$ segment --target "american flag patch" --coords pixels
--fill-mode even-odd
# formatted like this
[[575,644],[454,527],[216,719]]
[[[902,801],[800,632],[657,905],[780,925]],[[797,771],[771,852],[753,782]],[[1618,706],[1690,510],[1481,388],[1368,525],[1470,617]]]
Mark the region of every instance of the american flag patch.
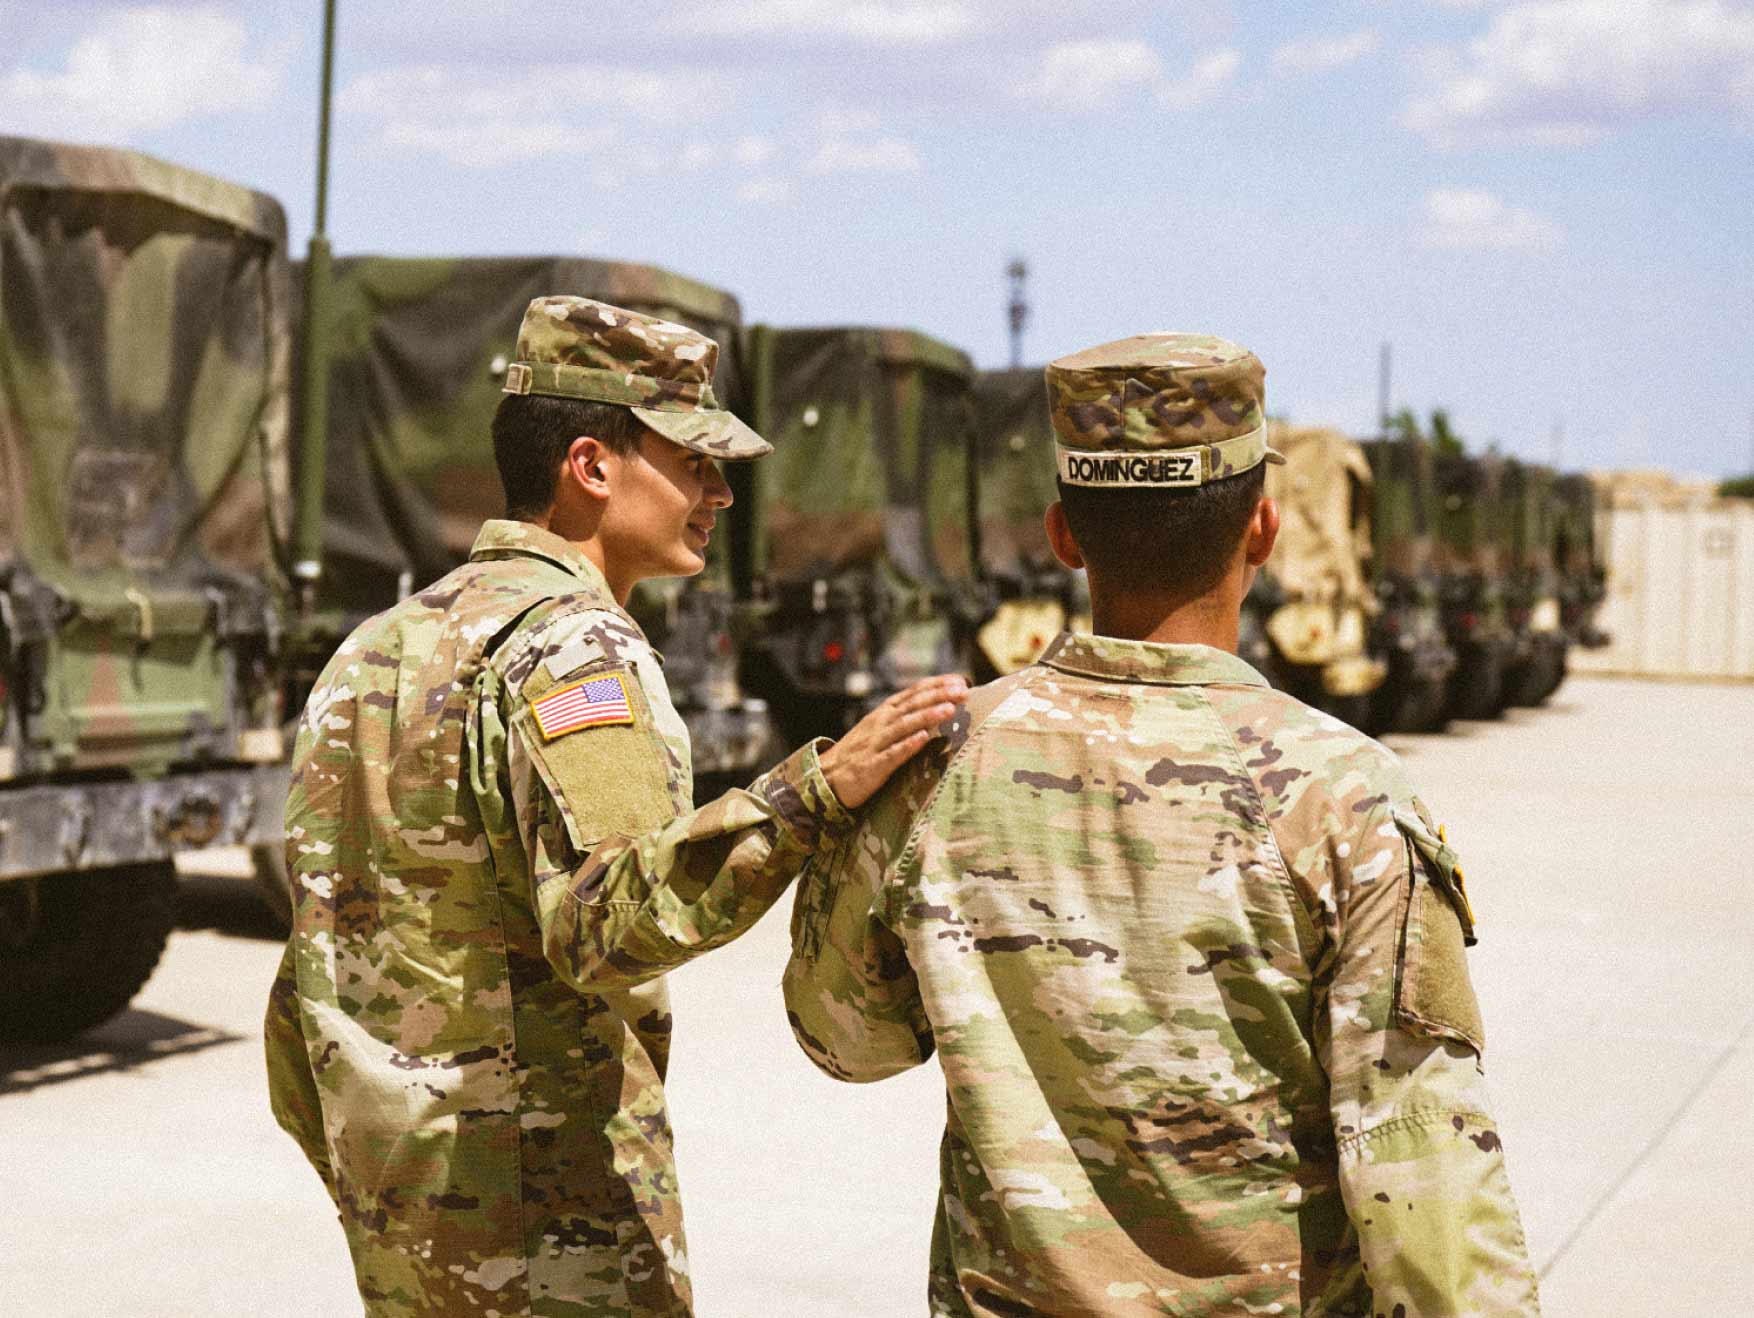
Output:
[[583,680],[555,690],[534,701],[530,707],[544,740],[550,741],[564,734],[588,727],[634,723],[623,675],[609,674]]

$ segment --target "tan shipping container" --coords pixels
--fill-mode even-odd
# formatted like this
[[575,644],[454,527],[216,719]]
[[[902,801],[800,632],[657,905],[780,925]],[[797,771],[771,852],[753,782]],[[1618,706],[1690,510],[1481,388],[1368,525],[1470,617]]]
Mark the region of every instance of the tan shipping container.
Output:
[[1607,594],[1597,622],[1613,639],[1603,650],[1572,652],[1577,669],[1675,677],[1754,679],[1754,500],[1716,498],[1701,487],[1603,481],[1609,495],[1598,511],[1597,537],[1604,548],[1608,572]]

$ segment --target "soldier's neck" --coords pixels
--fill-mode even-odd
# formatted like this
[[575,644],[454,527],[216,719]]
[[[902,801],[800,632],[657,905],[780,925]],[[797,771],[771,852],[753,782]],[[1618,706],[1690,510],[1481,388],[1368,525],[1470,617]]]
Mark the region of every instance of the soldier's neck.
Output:
[[1176,597],[1125,590],[1109,591],[1096,579],[1091,580],[1093,628],[1098,635],[1168,644],[1201,644],[1235,653],[1238,647],[1240,610],[1244,584],[1228,577],[1212,590],[1192,597]]

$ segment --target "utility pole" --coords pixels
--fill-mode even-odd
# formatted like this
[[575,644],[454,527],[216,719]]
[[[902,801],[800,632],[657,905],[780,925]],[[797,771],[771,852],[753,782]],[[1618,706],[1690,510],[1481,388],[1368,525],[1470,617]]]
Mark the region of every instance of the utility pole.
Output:
[[323,501],[326,453],[328,376],[330,351],[327,306],[331,273],[331,251],[326,232],[326,222],[331,103],[336,0],[325,0],[322,54],[314,227],[307,251],[305,282],[297,509],[292,572],[300,591],[302,605],[307,612],[315,606],[316,589],[322,572]]
[[1565,433],[1564,418],[1561,416],[1555,419],[1551,436],[1551,465],[1557,471],[1562,465],[1563,461]]
[[1023,365],[1022,338],[1030,310],[1026,295],[1025,286],[1028,272],[1026,262],[1020,257],[1014,257],[1007,266],[1006,272],[1010,285],[1010,295],[1007,311],[1010,335],[1011,355],[1010,365],[1015,370]]
[[1386,437],[1390,427],[1391,390],[1391,370],[1392,360],[1391,345],[1387,340],[1381,344],[1379,360],[1379,383],[1378,406],[1379,433]]

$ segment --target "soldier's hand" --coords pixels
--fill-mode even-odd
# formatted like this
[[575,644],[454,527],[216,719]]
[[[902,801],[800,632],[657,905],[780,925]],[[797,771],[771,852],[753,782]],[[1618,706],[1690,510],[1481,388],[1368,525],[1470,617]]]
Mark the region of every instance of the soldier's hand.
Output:
[[892,773],[927,744],[935,728],[954,715],[969,691],[965,679],[956,674],[923,679],[884,700],[820,757],[821,767],[839,802],[850,810],[864,804],[887,780]]

